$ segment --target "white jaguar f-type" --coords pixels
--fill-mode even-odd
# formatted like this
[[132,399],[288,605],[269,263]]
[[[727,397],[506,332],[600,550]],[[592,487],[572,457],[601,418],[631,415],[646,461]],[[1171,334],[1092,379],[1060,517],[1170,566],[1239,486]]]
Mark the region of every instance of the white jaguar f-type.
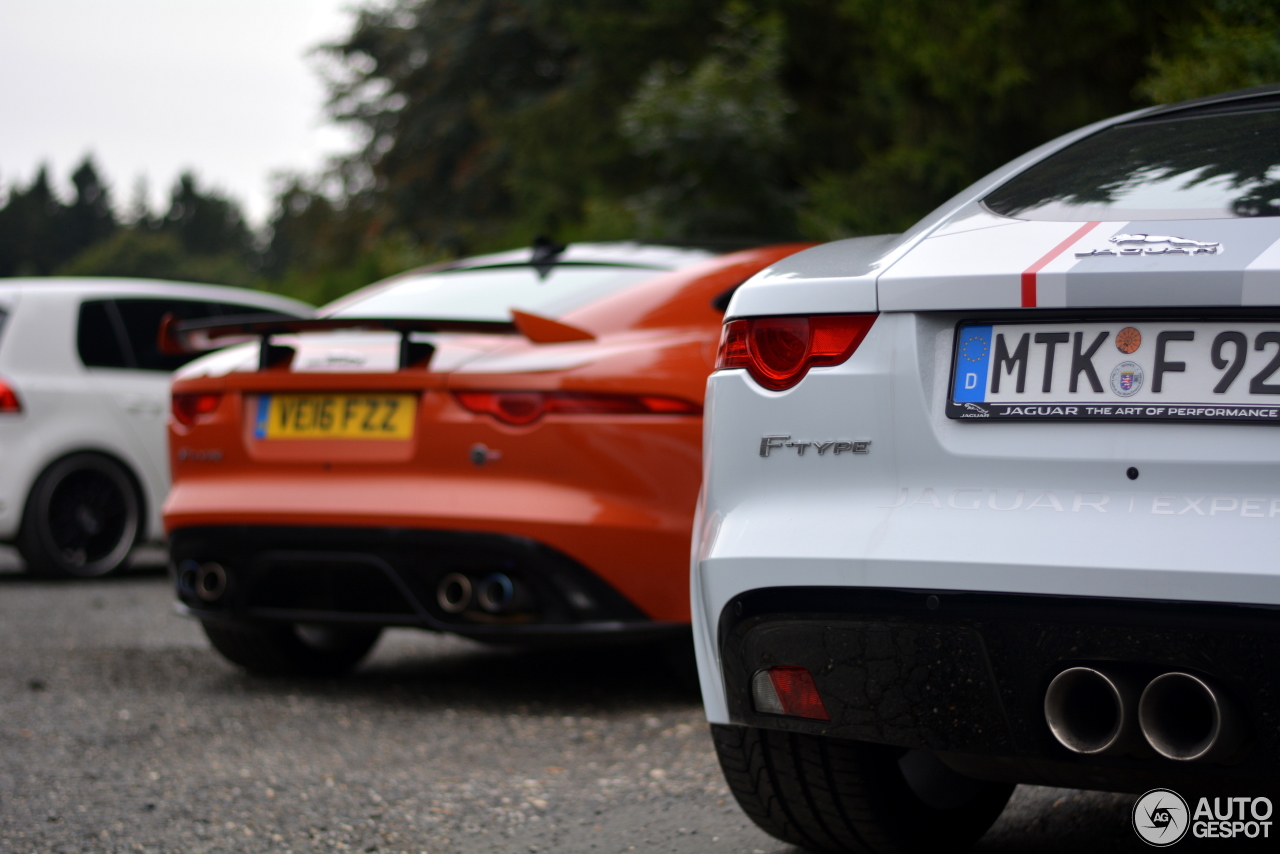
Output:
[[1253,796],[1280,781],[1280,101],[1280,87],[1264,87],[1123,115],[1054,140],[984,178],[902,235],[846,239],[794,255],[757,274],[732,298],[706,401],[704,482],[692,559],[693,616],[703,695],[723,769],[740,805],[763,830],[804,848],[825,851],[955,850],[979,838],[1002,811],[1015,782],[1134,792],[1167,786],[1187,798],[1215,790]]

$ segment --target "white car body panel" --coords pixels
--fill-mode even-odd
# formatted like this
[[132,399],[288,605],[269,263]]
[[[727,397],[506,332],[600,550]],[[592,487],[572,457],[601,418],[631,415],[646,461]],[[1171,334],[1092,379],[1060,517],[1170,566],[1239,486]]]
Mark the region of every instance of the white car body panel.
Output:
[[726,318],[754,315],[781,315],[794,313],[797,302],[823,307],[814,313],[855,312],[873,312],[877,310],[876,275],[904,251],[901,240],[895,235],[847,239],[811,248],[783,260],[759,272],[736,291],[727,308]]
[[[937,234],[923,240],[878,279],[880,308],[885,311],[1075,307],[1221,305],[1275,305],[1280,292],[1280,244],[1274,224],[1263,218],[1252,220],[1186,220],[1174,222],[1142,221],[1086,223],[1009,220],[977,230]],[[1128,257],[1081,254],[1118,250],[1112,238],[1128,234],[1169,235],[1220,244],[1216,254],[1169,254]],[[1023,295],[1023,275],[1035,277],[1036,299],[1028,304]],[[1247,275],[1250,281],[1247,299],[1244,284]],[[1052,255],[1042,268],[1036,264]],[[1164,243],[1150,248],[1165,249]]]
[[[1272,558],[1280,508],[1280,435],[1269,425],[1230,425],[1232,442],[1209,442],[1216,425],[1117,423],[1036,423],[974,424],[948,419],[944,413],[956,315],[883,314],[848,363],[812,370],[800,385],[783,393],[763,390],[741,370],[718,372],[708,380],[709,428],[704,449],[703,513],[695,530],[692,588],[699,656],[714,667],[701,668],[703,698],[712,723],[729,723],[714,631],[726,604],[741,591],[772,586],[847,586],[1280,604],[1280,585]],[[790,448],[759,456],[762,435],[792,435],[798,440],[871,440],[867,455],[801,456]],[[890,409],[872,412],[858,403],[865,400],[892,400]],[[1064,517],[1071,517],[1071,538],[1062,538]],[[1135,482],[1124,474],[1131,465],[1142,473]],[[1231,542],[1230,560],[1224,560],[1222,542]],[[785,395],[786,408],[771,405]],[[767,479],[767,491],[753,486]]]
[[[740,369],[720,371],[709,377],[704,428],[704,483],[692,544],[691,575],[694,633],[706,713],[711,723],[731,724],[717,633],[724,610],[742,592],[771,587],[863,587],[1280,606],[1280,575],[1274,557],[1280,514],[1280,432],[1265,424],[1046,422],[975,423],[946,417],[957,323],[1017,309],[1017,322],[1032,322],[1038,309],[1119,308],[1280,305],[1280,218],[1103,222],[1058,222],[1009,219],[989,212],[977,201],[1011,177],[1063,147],[1137,113],[1102,122],[1053,141],[980,180],[901,237],[843,241],[798,253],[749,281],[735,296],[726,317],[881,312],[866,339],[844,365],[812,369],[797,386],[781,392],[765,390]],[[1120,247],[1110,238],[1125,235],[1175,236],[1218,246],[1216,251],[1098,255]],[[786,436],[796,441],[870,441],[869,454],[821,455],[788,447],[761,455],[764,436]]]
[[156,540],[163,538],[160,510],[169,487],[166,433],[171,375],[166,372],[84,366],[77,353],[78,310],[84,300],[141,297],[243,304],[259,312],[310,313],[310,307],[291,299],[236,288],[127,279],[50,279],[0,280],[0,307],[10,312],[0,331],[0,377],[16,391],[24,411],[0,416],[0,539],[12,539],[18,533],[26,498],[37,477],[53,461],[78,451],[94,451],[116,458],[132,472],[141,487],[147,511],[142,538]]

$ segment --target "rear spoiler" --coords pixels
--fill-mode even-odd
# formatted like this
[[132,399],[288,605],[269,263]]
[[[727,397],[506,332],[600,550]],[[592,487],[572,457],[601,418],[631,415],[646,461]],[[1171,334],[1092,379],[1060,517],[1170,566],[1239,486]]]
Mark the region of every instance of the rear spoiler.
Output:
[[425,366],[435,349],[430,343],[411,341],[411,333],[446,332],[489,334],[512,334],[520,331],[515,322],[404,318],[300,318],[288,315],[266,313],[182,321],[170,312],[162,318],[158,331],[157,345],[160,352],[167,355],[179,355],[199,353],[258,339],[260,343],[259,371],[288,364],[295,353],[294,348],[271,344],[272,335],[351,329],[397,332],[400,336],[399,369]]

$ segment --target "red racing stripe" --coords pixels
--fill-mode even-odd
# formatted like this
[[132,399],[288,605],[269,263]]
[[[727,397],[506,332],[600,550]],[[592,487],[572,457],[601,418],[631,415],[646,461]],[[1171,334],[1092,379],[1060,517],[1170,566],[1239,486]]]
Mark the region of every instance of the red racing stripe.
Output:
[[1037,307],[1037,273],[1069,247],[1098,225],[1100,220],[1086,223],[1043,256],[1025,271],[1021,274],[1021,303],[1023,307]]

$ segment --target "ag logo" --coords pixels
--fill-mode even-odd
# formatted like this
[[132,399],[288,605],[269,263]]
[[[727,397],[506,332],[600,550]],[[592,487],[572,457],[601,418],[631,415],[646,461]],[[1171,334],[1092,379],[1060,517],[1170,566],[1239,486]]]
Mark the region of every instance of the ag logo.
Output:
[[1145,842],[1156,847],[1168,847],[1180,841],[1186,834],[1191,823],[1187,803],[1181,796],[1169,789],[1153,789],[1141,796],[1135,804],[1132,813],[1132,823],[1136,833]]

